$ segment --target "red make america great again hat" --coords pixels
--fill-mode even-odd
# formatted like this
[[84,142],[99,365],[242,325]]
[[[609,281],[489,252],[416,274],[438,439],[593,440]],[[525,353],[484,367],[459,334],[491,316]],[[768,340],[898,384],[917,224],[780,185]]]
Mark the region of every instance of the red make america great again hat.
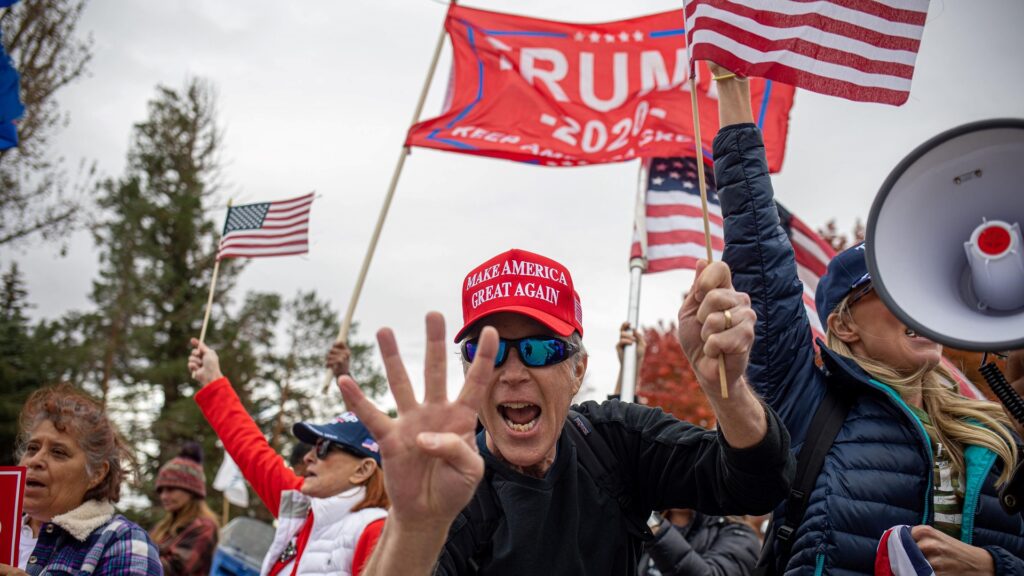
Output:
[[520,249],[512,249],[488,260],[471,271],[464,280],[462,302],[464,323],[454,339],[459,342],[471,326],[482,318],[500,312],[511,312],[525,315],[540,322],[561,336],[569,336],[576,330],[582,335],[582,310],[579,297],[573,286],[573,282],[568,270],[558,262],[540,255]]

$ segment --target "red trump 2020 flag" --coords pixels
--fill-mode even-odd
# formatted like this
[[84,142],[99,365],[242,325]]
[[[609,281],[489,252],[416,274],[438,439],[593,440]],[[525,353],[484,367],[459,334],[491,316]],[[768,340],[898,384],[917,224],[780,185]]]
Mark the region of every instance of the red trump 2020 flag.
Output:
[[[693,116],[691,110],[682,10],[678,10],[621,21],[596,24],[563,23],[478,10],[455,5],[450,8],[445,22],[454,52],[453,76],[445,112],[410,128],[405,145],[517,160],[550,166],[567,166],[624,161],[640,157],[678,155],[693,147]],[[777,172],[782,165],[793,87],[757,79],[751,83],[753,109],[764,132],[770,169]],[[703,145],[708,151],[718,127],[717,93],[706,67],[699,67],[697,86]]]
[[314,197],[314,192],[304,196],[280,201],[234,206],[229,208],[217,258],[244,257],[251,258],[303,254],[308,252],[309,213]]
[[694,60],[711,60],[741,75],[766,78],[825,94],[861,101],[900,105],[908,99],[912,77],[928,8],[927,0],[689,0],[686,4],[686,26]]
[[[691,157],[650,158],[646,188],[644,221],[637,224],[631,249],[631,258],[646,258],[648,273],[679,269],[695,269],[697,260],[706,258],[706,253],[695,159]],[[819,320],[814,297],[818,283],[835,251],[817,232],[776,202],[781,225],[789,237],[794,251],[798,276],[803,284],[803,301],[813,338],[825,340],[824,329]],[[720,260],[724,249],[724,224],[711,166],[706,164],[708,211],[714,259]],[[953,373],[962,395],[975,399],[986,399],[949,359],[942,357],[942,364]]]

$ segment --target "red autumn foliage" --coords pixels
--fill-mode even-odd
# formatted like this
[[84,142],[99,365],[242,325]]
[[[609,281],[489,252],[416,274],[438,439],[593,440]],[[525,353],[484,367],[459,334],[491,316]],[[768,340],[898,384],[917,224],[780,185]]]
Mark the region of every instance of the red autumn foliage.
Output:
[[846,234],[839,231],[837,224],[835,219],[829,220],[824,227],[819,229],[818,233],[832,248],[837,253],[846,249],[846,248],[864,240],[866,229],[862,221],[858,218],[855,223],[852,232],[852,242]]
[[[715,416],[676,337],[676,328],[674,324],[664,325],[644,328],[643,333],[646,344],[646,353],[642,362],[638,379],[636,398],[637,403],[658,407],[680,419],[708,428],[715,426]],[[997,400],[979,372],[982,354],[948,348],[943,351],[945,356],[964,372],[990,400]],[[1006,372],[1005,361],[989,356]]]
[[658,407],[680,419],[708,428],[715,426],[715,416],[676,337],[676,328],[674,324],[666,326],[659,324],[659,326],[645,328],[643,332],[646,343],[646,353],[641,366],[636,394],[638,403]]

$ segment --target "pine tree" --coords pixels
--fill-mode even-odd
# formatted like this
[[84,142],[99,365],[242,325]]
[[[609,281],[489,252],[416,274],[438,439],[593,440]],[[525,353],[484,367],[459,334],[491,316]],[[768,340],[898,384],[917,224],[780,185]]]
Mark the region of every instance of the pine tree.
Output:
[[[149,472],[176,454],[180,440],[194,435],[201,417],[190,399],[191,387],[185,367],[189,350],[189,338],[198,334],[216,251],[216,225],[207,215],[218,188],[218,165],[221,137],[216,121],[215,94],[211,84],[191,79],[181,91],[161,86],[148,106],[148,118],[135,126],[125,176],[102,183],[99,204],[105,217],[93,232],[101,253],[101,277],[94,283],[92,298],[100,310],[91,326],[91,340],[101,344],[94,358],[100,395],[115,402],[114,409],[127,413],[123,422],[139,447],[147,445],[139,440],[155,438],[156,450],[150,452],[146,467]],[[221,264],[216,301],[220,309],[213,317],[210,333],[215,344],[219,318],[226,318],[227,296],[240,269],[240,260],[226,260]]]
[[[284,303],[281,321],[285,338],[283,352],[269,355],[267,370],[263,375],[264,383],[254,404],[258,412],[269,417],[267,432],[271,444],[276,450],[283,451],[294,442],[290,434],[293,423],[306,420],[323,422],[336,415],[341,406],[340,398],[332,390],[327,397],[334,399],[324,403],[321,387],[325,371],[326,348],[338,332],[339,314],[313,292],[300,291],[295,297]],[[372,361],[372,345],[355,340],[358,326],[354,326],[350,332],[351,350],[351,374],[369,397],[379,396],[384,391],[386,380]]]
[[[197,389],[186,370],[190,338],[199,334],[216,252],[217,226],[207,215],[219,186],[220,131],[217,127],[213,89],[204,81],[192,80],[181,91],[163,87],[149,104],[149,118],[136,125],[124,177],[102,183],[99,203],[105,218],[93,233],[101,254],[101,270],[91,295],[99,311],[78,318],[82,331],[90,334],[89,380],[106,400],[135,445],[143,449],[144,477],[152,480],[159,465],[176,455],[183,440],[200,441],[208,455],[205,468],[212,479],[221,460],[216,438],[191,398]],[[245,259],[222,260],[206,343],[219,352],[222,368],[256,422],[279,449],[290,443],[290,424],[303,418],[323,418],[341,401],[319,402],[319,384],[327,349],[337,328],[337,314],[313,292],[303,293],[286,302],[277,294],[249,293],[237,308],[229,297]],[[384,378],[372,366],[369,344],[354,344],[354,372],[375,391],[383,390]],[[210,494],[210,504],[219,505],[220,494]],[[145,492],[153,499],[150,485]]]
[[30,391],[39,384],[32,371],[30,362],[31,338],[29,323],[25,313],[28,304],[26,300],[27,294],[21,274],[15,263],[0,278],[0,465],[14,464],[14,450],[18,427],[18,416],[25,399]]

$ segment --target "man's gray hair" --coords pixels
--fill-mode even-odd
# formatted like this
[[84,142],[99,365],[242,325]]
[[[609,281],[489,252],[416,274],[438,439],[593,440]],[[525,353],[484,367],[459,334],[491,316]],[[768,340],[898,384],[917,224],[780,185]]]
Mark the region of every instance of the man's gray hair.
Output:
[[569,338],[569,342],[577,349],[577,353],[573,357],[577,365],[588,357],[589,353],[583,343],[581,334],[577,331],[574,331]]

